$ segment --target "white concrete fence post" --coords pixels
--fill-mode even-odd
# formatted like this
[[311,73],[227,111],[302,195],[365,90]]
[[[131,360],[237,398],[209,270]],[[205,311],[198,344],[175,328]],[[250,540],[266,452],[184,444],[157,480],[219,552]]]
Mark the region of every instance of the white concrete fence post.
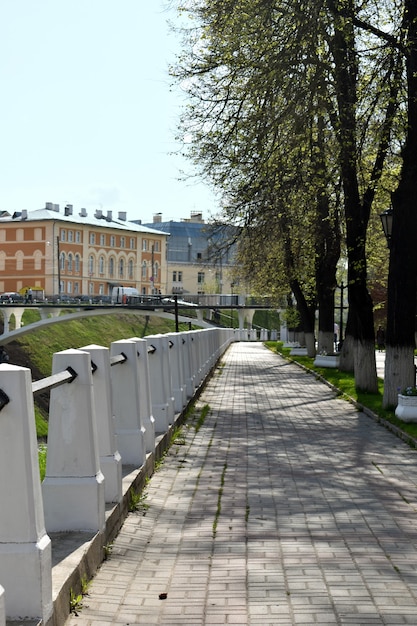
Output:
[[0,584],[0,626],[6,626],[5,601],[4,596],[4,589]]
[[115,422],[118,449],[121,455],[123,465],[131,465],[137,468],[141,467],[146,462],[146,430],[142,419],[141,410],[138,368],[137,343],[132,339],[113,341],[110,348],[111,356],[125,355],[126,361],[111,368],[111,380],[113,411]]
[[174,423],[174,398],[172,394],[172,387],[169,357],[169,349],[168,338],[164,335],[150,335],[145,338],[148,344],[149,352],[149,365],[152,407],[152,412],[155,422],[155,431],[159,434],[167,432],[169,425]]
[[184,377],[182,352],[184,348],[183,337],[183,333],[168,333],[167,335],[170,347],[170,363],[172,386],[172,392],[174,399],[174,407],[175,413],[180,413],[186,405],[186,391]]
[[112,412],[110,350],[102,346],[92,344],[79,349],[89,353],[91,358],[93,377],[93,390],[98,440],[99,458],[100,468],[104,476],[105,482],[105,503],[119,503],[122,498],[122,463],[121,456],[117,448],[114,417]]
[[155,421],[152,412],[149,366],[148,351],[147,353],[148,345],[145,339],[137,337],[129,338],[136,343],[138,361],[137,362],[137,368],[139,392],[139,405],[141,421],[145,428],[145,448],[147,453],[153,453],[155,449]]
[[100,469],[90,353],[81,350],[71,349],[53,354],[52,372],[56,374],[70,368],[77,374],[73,382],[65,384],[51,390],[50,402],[46,475],[42,485],[44,503],[46,527],[48,531],[103,531],[105,523],[105,497],[104,478]]
[[192,336],[190,331],[185,331],[187,332],[182,333],[183,343],[182,357],[183,361],[183,367],[184,381],[186,393],[188,399],[193,397],[195,390],[195,378],[193,369],[192,358]]
[[4,611],[9,620],[20,620],[24,618],[41,619],[46,622],[51,618],[53,609],[52,592],[51,541],[45,530],[44,513],[41,489],[31,376],[29,369],[3,363],[0,367],[0,465],[0,552],[0,582],[4,589]]

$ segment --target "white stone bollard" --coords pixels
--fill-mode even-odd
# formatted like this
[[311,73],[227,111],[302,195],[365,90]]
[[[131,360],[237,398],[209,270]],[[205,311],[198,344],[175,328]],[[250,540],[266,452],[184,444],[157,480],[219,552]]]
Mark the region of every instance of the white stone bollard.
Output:
[[131,465],[138,468],[146,462],[146,447],[145,443],[146,431],[145,427],[141,420],[140,403],[138,381],[138,362],[136,341],[130,340],[119,340],[112,343],[110,349],[112,356],[125,355],[126,361],[111,368],[111,380],[113,411],[115,418],[116,435],[118,448],[124,465]]
[[105,502],[110,503],[120,502],[122,498],[122,463],[120,454],[117,448],[115,429],[115,423],[112,411],[110,360],[110,352],[108,348],[93,344],[80,348],[80,349],[89,353],[91,358],[93,373],[93,389],[98,441],[99,459],[100,467],[105,479]]
[[195,390],[195,378],[193,369],[192,358],[192,349],[193,339],[190,331],[182,333],[183,343],[182,357],[183,363],[184,382],[186,391],[187,398],[192,398],[194,394]]
[[0,626],[6,626],[5,601],[4,600],[4,590],[2,586],[0,584]]
[[168,333],[167,335],[170,347],[170,362],[172,386],[172,392],[174,399],[174,407],[175,413],[180,413],[186,405],[186,390],[184,382],[184,378],[182,352],[184,344],[184,340],[181,333]]
[[147,454],[155,451],[155,422],[152,411],[148,352],[147,353],[148,344],[144,338],[133,337],[129,340],[136,342],[138,360],[137,365],[139,396],[140,419],[145,429],[145,446]]
[[202,380],[201,361],[201,356],[200,352],[201,348],[199,331],[188,331],[191,336],[191,360],[192,372],[194,379],[194,385],[197,390],[200,385]]
[[26,618],[47,620],[51,618],[53,610],[52,597],[52,581],[51,542],[45,528],[39,468],[31,376],[29,369],[3,363],[0,367],[0,410],[0,500],[0,582],[4,588],[3,611],[11,621]]
[[151,394],[152,408],[152,412],[155,422],[155,429],[156,433],[165,433],[174,421],[174,399],[172,393],[172,387],[169,356],[169,349],[168,338],[164,335],[150,335],[145,338],[148,344],[149,352],[149,363]]
[[48,531],[103,531],[105,523],[105,495],[104,478],[100,469],[90,354],[81,350],[71,349],[53,354],[52,370],[54,375],[71,367],[77,375],[73,382],[64,384],[51,390],[50,401],[47,462],[45,479],[42,485],[44,503],[46,527]]

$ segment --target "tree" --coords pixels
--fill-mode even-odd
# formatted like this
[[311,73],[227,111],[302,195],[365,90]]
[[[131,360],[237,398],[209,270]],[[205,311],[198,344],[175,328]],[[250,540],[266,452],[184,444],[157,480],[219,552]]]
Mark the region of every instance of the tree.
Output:
[[[293,149],[298,141],[304,160],[310,164],[301,170],[308,173],[300,188],[307,194],[304,206],[311,200],[312,171],[316,178],[316,190],[327,189],[326,175],[333,170],[332,188],[336,189],[340,177],[342,182],[348,266],[349,314],[347,331],[353,346],[356,386],[369,391],[377,390],[372,301],[367,289],[366,237],[370,214],[389,145],[391,128],[395,118],[398,87],[398,61],[392,49],[366,48],[369,38],[377,38],[374,28],[364,21],[375,8],[378,20],[384,14],[376,3],[365,1],[359,7],[354,0],[295,0],[285,3],[272,0],[207,0],[189,4],[187,11],[199,22],[192,35],[189,55],[176,73],[179,80],[184,82],[192,103],[184,118],[184,126],[193,136],[190,155],[213,184],[232,200],[228,206],[248,224],[252,224],[267,205],[289,213],[276,193],[286,186],[270,187],[270,198],[259,201],[260,185],[282,161],[281,154]],[[305,127],[330,131],[339,143],[337,168],[327,157],[321,161],[310,151]],[[330,273],[316,282],[328,296],[321,305],[326,308],[334,293],[335,277]],[[331,205],[332,194],[315,194],[316,215]],[[319,248],[325,249],[330,237],[320,239],[325,229],[311,229]],[[375,158],[370,168],[360,159],[365,150],[369,160],[369,146],[376,143]],[[243,198],[249,201],[246,207],[239,196],[244,189]],[[295,140],[287,142],[292,132]]]

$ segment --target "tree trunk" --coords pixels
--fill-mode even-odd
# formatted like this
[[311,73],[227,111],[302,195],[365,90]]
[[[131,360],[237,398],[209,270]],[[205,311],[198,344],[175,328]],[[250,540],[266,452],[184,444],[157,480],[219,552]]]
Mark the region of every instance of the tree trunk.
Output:
[[347,372],[354,372],[354,340],[352,336],[347,329],[340,356],[339,363],[339,370]]
[[407,30],[407,51],[406,58],[408,105],[408,119],[406,143],[403,152],[403,161],[399,184],[392,197],[393,213],[393,224],[388,283],[388,299],[384,396],[383,407],[396,406],[398,388],[415,384],[415,372],[414,365],[417,265],[417,213],[416,209],[417,187],[417,3],[413,0],[406,0],[404,9],[405,23]]
[[[327,0],[330,10],[333,14],[335,31],[332,41],[332,53],[335,64],[335,79],[339,116],[339,129],[338,136],[340,147],[340,161],[343,185],[346,228],[346,241],[348,253],[348,265],[349,329],[353,339],[355,384],[358,388],[372,393],[378,391],[377,381],[372,300],[367,289],[366,234],[369,218],[370,206],[364,206],[360,198],[357,168],[357,140],[356,117],[357,95],[357,77],[358,71],[354,29],[351,22],[340,17],[340,3],[336,0]],[[347,13],[354,14],[354,3],[350,0],[344,6]]]
[[318,353],[321,354],[325,353],[328,354],[333,354],[335,351],[335,347],[334,332],[325,332],[319,330],[318,337]]

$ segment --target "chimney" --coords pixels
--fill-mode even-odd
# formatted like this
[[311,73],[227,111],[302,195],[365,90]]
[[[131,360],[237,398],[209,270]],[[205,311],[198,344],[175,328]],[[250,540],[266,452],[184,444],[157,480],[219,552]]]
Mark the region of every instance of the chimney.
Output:
[[102,211],[101,209],[97,209],[95,212],[95,218],[100,219],[102,218]]
[[53,203],[51,202],[46,202],[45,204],[45,208],[48,210],[53,210]]
[[157,213],[153,215],[153,223],[161,223],[162,221],[162,213]]
[[127,213],[124,211],[119,211],[118,215],[118,219],[121,221],[126,221],[127,217]]
[[87,210],[85,208],[81,208],[80,215],[79,213],[80,217],[87,217]]
[[59,204],[53,204],[53,209],[55,212],[59,212]]
[[107,214],[106,221],[111,222],[112,220],[112,211],[107,211]]
[[21,220],[27,220],[28,216],[28,212],[25,208],[23,211],[22,209],[21,216]]
[[73,214],[73,205],[69,204],[68,203],[65,207],[64,212],[65,216],[69,216]]

